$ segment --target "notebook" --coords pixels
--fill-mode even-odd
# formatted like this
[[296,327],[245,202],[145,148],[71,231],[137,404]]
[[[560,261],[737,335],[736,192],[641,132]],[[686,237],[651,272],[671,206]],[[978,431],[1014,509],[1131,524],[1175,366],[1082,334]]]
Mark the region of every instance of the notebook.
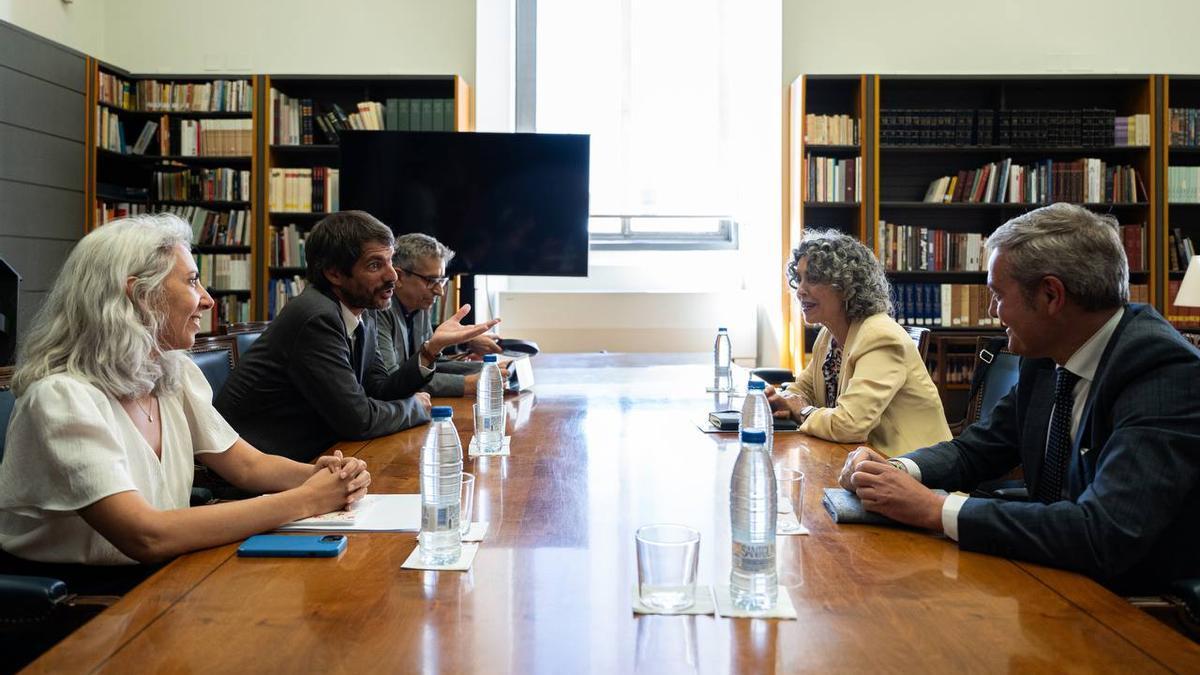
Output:
[[[722,431],[737,431],[739,427],[741,415],[741,411],[731,410],[725,410],[723,411],[716,411],[709,413],[709,421],[712,426]],[[794,431],[798,429],[798,425],[794,420],[786,418],[774,418],[773,423],[773,427],[775,431]]]
[[[883,515],[867,510],[855,494],[840,487],[824,488],[822,504],[834,522],[840,524],[870,524],[903,527],[907,526]],[[946,495],[946,490],[932,490],[935,494]]]

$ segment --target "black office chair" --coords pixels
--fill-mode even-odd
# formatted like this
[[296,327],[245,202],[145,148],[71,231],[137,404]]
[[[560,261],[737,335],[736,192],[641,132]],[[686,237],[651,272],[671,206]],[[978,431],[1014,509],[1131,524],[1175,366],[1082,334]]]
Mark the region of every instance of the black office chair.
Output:
[[251,346],[266,329],[269,325],[268,321],[260,322],[245,322],[229,324],[224,330],[225,335],[235,336],[239,360],[247,353]]
[[905,326],[905,330],[916,345],[918,353],[922,362],[926,362],[929,348],[931,332],[929,328],[917,326]]
[[1200,577],[1175,581],[1169,584],[1166,592],[1158,596],[1143,596],[1126,598],[1130,603],[1194,641],[1200,643]]
[[189,353],[193,361],[201,370],[213,391],[214,398],[220,392],[233,369],[237,367],[238,355],[238,348],[236,336],[228,335],[218,335],[197,338]]
[[[42,576],[0,573],[0,671],[11,672],[22,667],[118,599],[114,596],[80,596],[70,593],[67,584],[59,579]],[[7,426],[15,405],[15,398],[11,390],[12,367],[1,367],[0,372],[0,461],[3,460]]]

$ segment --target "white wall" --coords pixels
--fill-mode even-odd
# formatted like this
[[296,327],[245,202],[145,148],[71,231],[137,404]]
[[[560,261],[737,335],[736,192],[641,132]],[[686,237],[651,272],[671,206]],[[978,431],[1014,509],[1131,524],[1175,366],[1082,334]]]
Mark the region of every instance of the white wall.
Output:
[[106,0],[106,60],[135,73],[202,73],[211,71],[283,74],[460,74],[470,83],[475,79],[475,0]]
[[100,0],[81,0],[68,4],[58,0],[0,0],[0,19],[53,41],[89,55],[98,55],[104,52],[104,21],[105,5]]
[[1195,30],[1200,23],[1200,3],[1193,0],[991,0],[856,0],[836,3],[825,0],[783,0],[783,77],[786,84],[802,74],[840,74],[849,73],[912,74],[1137,73],[1200,73],[1200,49],[1196,48]]

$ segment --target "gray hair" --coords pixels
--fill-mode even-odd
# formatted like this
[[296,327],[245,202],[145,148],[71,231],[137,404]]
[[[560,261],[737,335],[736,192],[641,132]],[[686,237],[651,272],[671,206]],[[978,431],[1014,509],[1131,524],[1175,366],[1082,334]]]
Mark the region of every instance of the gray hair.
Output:
[[1127,258],[1118,233],[1118,221],[1114,216],[1097,214],[1082,207],[1066,203],[1055,203],[1013,218],[998,228],[987,240],[987,251],[1002,250],[1007,257],[1011,274],[1021,287],[1026,297],[1031,297],[1044,276],[1055,276],[1063,283],[1067,296],[1088,311],[1119,307],[1127,302],[1129,293],[1129,275]]
[[418,262],[431,258],[439,258],[443,264],[448,264],[455,255],[455,252],[431,236],[419,233],[412,233],[398,236],[395,241],[395,252],[393,258],[393,264],[398,267],[412,269]]
[[[164,352],[158,338],[166,319],[164,282],[173,269],[178,245],[190,246],[191,228],[175,215],[161,214],[136,216],[107,223],[82,238],[72,250],[20,347],[12,388],[17,396],[39,379],[62,372],[87,381],[112,398],[141,397],[149,393],[169,393],[178,389],[184,354]],[[132,276],[135,280],[127,296],[127,282]]]
[[807,275],[813,282],[830,285],[841,294],[848,320],[854,321],[880,313],[892,314],[891,289],[883,267],[870,249],[856,239],[834,229],[824,230],[806,230],[800,244],[792,251],[792,257],[786,268],[787,279],[794,288],[797,282],[796,268],[801,258],[807,258]]

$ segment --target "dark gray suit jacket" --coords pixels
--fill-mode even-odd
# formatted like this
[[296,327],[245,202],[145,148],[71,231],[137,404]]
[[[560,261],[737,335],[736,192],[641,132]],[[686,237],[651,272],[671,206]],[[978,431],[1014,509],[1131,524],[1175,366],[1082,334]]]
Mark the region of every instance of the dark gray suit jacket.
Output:
[[376,352],[376,325],[371,312],[362,313],[363,347],[355,361],[337,299],[311,286],[288,302],[239,362],[214,402],[218,410],[245,439],[261,450],[307,462],[338,440],[366,439],[385,435],[429,421],[429,414],[411,396],[426,383],[415,364],[388,374]]
[[[430,310],[418,310],[413,317],[413,344],[416,349],[410,349],[408,328],[403,316],[403,310],[398,300],[394,298],[389,309],[375,311],[378,328],[377,350],[383,361],[384,366],[389,373],[411,367],[411,362],[419,362],[418,352],[421,345],[433,335],[432,314]],[[439,359],[434,374],[424,389],[433,396],[460,397],[464,394],[464,375],[480,372],[483,365],[479,362],[458,361]]]
[[[1129,305],[1103,353],[1075,437],[1066,480],[1067,499],[1049,505],[969,498],[958,515],[960,548],[1079,571],[1120,592],[1155,592],[1171,580],[1200,576],[1200,543],[1197,521],[1200,516],[1200,354],[1154,310],[1144,305]],[[969,427],[959,438],[907,454],[919,466],[924,484],[933,488],[970,490],[983,481],[999,478],[1016,466],[1022,466],[1030,494],[1036,494],[1041,476],[1055,382],[1054,362],[1044,359],[1022,361],[1019,384],[997,404],[987,421]]]

